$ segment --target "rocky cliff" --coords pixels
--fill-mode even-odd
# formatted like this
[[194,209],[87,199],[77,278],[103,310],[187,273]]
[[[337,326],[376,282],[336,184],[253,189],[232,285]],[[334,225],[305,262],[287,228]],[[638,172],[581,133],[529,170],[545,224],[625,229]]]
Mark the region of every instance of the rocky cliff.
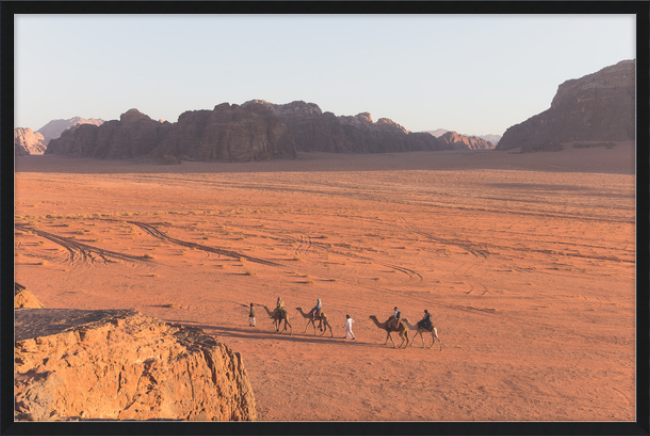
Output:
[[212,111],[207,110],[189,111],[182,114],[164,139],[149,153],[149,157],[158,158],[171,155],[206,161],[242,161],[263,160],[275,158],[296,158],[295,142],[285,123],[272,111],[263,105],[257,104],[242,106],[224,103],[214,107]]
[[141,113],[136,109],[132,109],[121,115],[120,120],[113,120],[105,122],[98,126],[91,124],[78,124],[63,132],[60,138],[50,140],[45,154],[63,154],[71,156],[90,157],[104,159],[120,159],[140,157],[152,151],[171,129],[171,123],[160,123]]
[[182,114],[177,123],[155,121],[134,108],[121,115],[120,120],[112,120],[97,126],[87,124],[77,125],[64,132],[60,138],[50,141],[46,154],[60,154],[108,159],[123,159],[140,157],[161,159],[169,163],[170,157],[211,161],[244,161],[295,157],[295,146],[291,134],[280,118],[263,105],[253,105],[245,107],[225,103],[217,106],[212,110],[189,111]]
[[525,151],[561,149],[560,143],[572,141],[611,141],[635,139],[635,60],[625,60],[582,78],[569,80],[560,85],[549,109],[519,124],[510,127],[504,134],[498,145],[496,150],[508,150],[520,147]]
[[461,135],[453,131],[449,131],[437,138],[439,143],[443,144],[447,148],[452,148],[458,150],[487,150],[496,148],[494,144],[486,140],[479,137]]
[[90,119],[86,119],[77,116],[67,120],[61,119],[53,120],[36,131],[44,137],[44,143],[47,145],[51,139],[59,138],[65,130],[78,124],[85,124],[100,125],[104,123],[104,120],[91,118]]
[[206,421],[253,421],[257,419],[254,395],[240,354],[219,343],[199,329],[169,324],[133,311],[123,310],[92,311],[65,309],[16,309],[15,316],[15,416],[17,421],[98,420],[171,420]]
[[292,134],[298,151],[315,151],[341,153],[365,153],[440,150],[445,148],[436,142],[436,138],[426,133],[409,133],[403,127],[389,119],[383,118],[374,123],[370,114],[366,112],[353,116],[336,116],[330,112],[323,112],[316,104],[297,101],[281,105],[271,103],[264,100],[253,100],[243,104],[244,107],[253,104],[260,104],[268,107],[276,113],[288,127]]
[[43,136],[37,132],[33,132],[31,128],[14,128],[14,136],[15,156],[21,156],[33,154],[44,154],[46,147],[46,143]]

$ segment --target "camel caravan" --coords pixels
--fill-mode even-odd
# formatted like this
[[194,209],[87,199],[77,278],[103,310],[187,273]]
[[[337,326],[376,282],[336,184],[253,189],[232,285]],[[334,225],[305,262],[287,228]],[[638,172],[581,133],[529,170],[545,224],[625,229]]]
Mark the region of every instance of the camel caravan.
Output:
[[[443,348],[436,328],[431,321],[431,315],[425,309],[423,319],[413,325],[409,322],[408,318],[402,318],[399,309],[395,307],[395,312],[384,322],[379,322],[375,314],[369,317],[377,327],[387,332],[386,340],[383,345],[387,345],[389,338],[394,348],[404,348],[414,344],[415,339],[419,335],[422,341],[422,348],[432,349],[437,339],[439,346],[439,351]],[[297,307],[296,311],[304,318],[308,320],[303,333],[305,333],[311,324],[315,335],[319,329],[321,337],[329,329],[331,337],[333,337],[333,329],[326,314],[322,310],[322,301],[318,299],[316,306],[307,312],[303,311],[302,307]],[[278,297],[275,308],[272,312],[267,306],[262,305],[273,323],[274,332],[281,333],[288,329],[292,336],[292,328],[289,316],[282,299]],[[355,339],[350,327],[353,320],[347,319],[346,324],[346,336]],[[394,331],[398,333],[402,341],[398,347],[391,336]],[[431,343],[427,348],[425,344],[424,333],[429,333],[432,339]],[[409,340],[409,331],[416,331],[413,340]],[[283,320],[284,324],[283,330],[281,327]]]

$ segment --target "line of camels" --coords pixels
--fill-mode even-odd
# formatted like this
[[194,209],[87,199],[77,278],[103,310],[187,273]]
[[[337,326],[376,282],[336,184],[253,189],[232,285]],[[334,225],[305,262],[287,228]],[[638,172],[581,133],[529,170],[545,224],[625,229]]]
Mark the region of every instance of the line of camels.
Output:
[[[394,348],[405,348],[414,343],[416,337],[420,335],[422,342],[422,348],[426,347],[423,333],[430,333],[432,337],[431,345],[425,348],[432,348],[437,339],[439,346],[439,350],[441,350],[441,342],[438,336],[436,327],[431,324],[431,329],[424,329],[417,324],[415,325],[410,324],[408,318],[401,318],[398,327],[389,326],[390,319],[382,323],[380,323],[375,315],[368,317],[373,321],[378,328],[387,331],[387,336],[384,344],[385,346],[390,338]],[[323,312],[319,316],[314,317],[311,311],[305,313],[301,307],[295,308],[302,316],[308,320],[307,324],[303,333],[306,332],[310,324],[312,325],[315,335],[316,333],[316,321],[321,321],[320,326],[321,336],[329,329],[331,337],[333,337],[333,330],[328,321],[327,315]],[[275,332],[281,333],[288,328],[292,336],[292,327],[286,310],[278,312],[275,308],[272,312],[267,306],[262,305],[273,322]],[[397,347],[391,335],[392,332],[397,332],[402,339],[401,346]],[[412,341],[409,340],[408,333],[410,329],[416,331]],[[284,328],[280,331],[281,322],[284,321]]]

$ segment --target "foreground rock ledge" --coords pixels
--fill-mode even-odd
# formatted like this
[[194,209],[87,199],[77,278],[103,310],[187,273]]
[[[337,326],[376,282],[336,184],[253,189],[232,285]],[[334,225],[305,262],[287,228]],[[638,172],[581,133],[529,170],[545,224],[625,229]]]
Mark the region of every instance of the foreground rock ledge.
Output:
[[241,355],[215,340],[200,329],[170,324],[134,311],[124,310],[93,311],[65,309],[15,309],[15,419],[33,421],[86,420],[178,420],[201,421],[253,421],[257,419],[254,396],[246,373]]

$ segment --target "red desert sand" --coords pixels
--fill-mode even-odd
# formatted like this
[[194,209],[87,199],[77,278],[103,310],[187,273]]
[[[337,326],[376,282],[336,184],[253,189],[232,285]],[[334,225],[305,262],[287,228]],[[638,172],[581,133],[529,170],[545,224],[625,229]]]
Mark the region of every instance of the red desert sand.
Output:
[[[171,167],[142,161],[105,161],[47,155],[17,157],[15,169],[15,280],[32,291],[47,308],[102,309],[133,309],[162,320],[201,328],[242,355],[255,393],[260,421],[633,421],[635,417],[635,145],[629,141],[612,148],[570,149],[560,152],[521,154],[502,152],[430,152],[351,155],[300,152],[297,160],[233,163],[186,162]],[[413,325],[429,310],[443,345],[423,349],[420,336],[406,349],[395,348],[369,316],[385,321],[396,306]],[[262,304],[272,309],[279,296],[284,300],[294,332],[275,333]],[[320,297],[334,333],[315,331],[295,308],[311,309]],[[345,314],[351,315],[356,340],[344,339]],[[257,327],[248,326],[248,308],[251,301],[257,309]],[[432,335],[423,335],[427,348]]]

